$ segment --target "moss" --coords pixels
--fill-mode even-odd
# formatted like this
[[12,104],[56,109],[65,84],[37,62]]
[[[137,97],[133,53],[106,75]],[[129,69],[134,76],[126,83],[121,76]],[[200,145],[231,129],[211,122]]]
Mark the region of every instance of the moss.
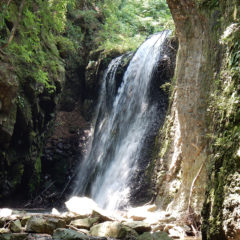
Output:
[[12,187],[15,187],[21,183],[22,178],[24,171],[24,165],[22,164],[16,164],[12,167],[11,172],[11,174],[12,176],[10,180],[10,185],[11,183]]
[[168,110],[166,116],[166,118],[164,124],[162,128],[160,128],[158,136],[157,136],[155,141],[155,145],[153,149],[153,158],[155,159],[159,158],[163,158],[167,155],[171,145],[172,140],[173,140],[171,136],[170,135],[173,124],[173,119],[170,118],[170,113],[172,106],[172,105],[174,98],[176,82],[176,78],[174,77],[173,76],[170,83],[166,83],[161,86],[161,89],[163,89],[163,91],[167,92],[169,96],[169,103]]
[[38,179],[41,172],[41,153],[40,156],[36,159],[35,166],[34,166],[36,174],[37,174],[37,177]]
[[[239,96],[240,92],[239,86],[240,76],[239,66],[240,54],[238,54],[240,50],[240,45],[239,36],[240,28],[236,27],[228,36],[221,39],[222,43],[225,47],[225,52],[224,59],[222,63],[221,71],[216,79],[214,83],[214,90],[210,101],[209,108],[210,114],[209,119],[211,119],[210,130],[214,134],[210,136],[211,151],[212,153],[209,159],[212,165],[209,165],[209,179],[210,183],[207,190],[206,199],[202,213],[204,219],[202,231],[203,231],[203,239],[209,239],[213,240],[218,239],[226,239],[225,233],[223,231],[223,216],[224,202],[226,198],[226,186],[229,186],[229,176],[234,173],[240,170],[240,166],[237,154],[239,147],[238,143],[240,139],[239,116],[240,100]],[[227,30],[230,30],[229,25]]]
[[144,174],[145,175],[144,180],[145,181],[149,183],[153,182],[154,178],[156,178],[155,174],[157,173],[154,174],[156,166],[157,166],[157,162],[159,150],[160,145],[159,136],[156,136],[155,141],[155,142],[151,156],[151,160],[148,165]]
[[200,8],[204,8],[210,10],[208,9],[213,9],[217,7],[219,7],[219,0],[197,0],[197,3]]
[[28,184],[29,184],[29,191],[27,191],[31,194],[34,194],[38,190],[40,182],[40,175],[42,170],[41,155],[41,153],[36,159],[34,165],[33,173],[31,177],[31,179]]
[[22,109],[24,109],[25,105],[25,102],[24,97],[23,97],[19,95],[18,97],[17,95],[17,105]]
[[170,135],[171,129],[173,125],[172,119],[166,118],[166,120],[162,129],[161,130],[160,135],[162,140],[161,149],[158,155],[158,157],[162,158],[166,156],[168,152],[171,145],[172,139]]

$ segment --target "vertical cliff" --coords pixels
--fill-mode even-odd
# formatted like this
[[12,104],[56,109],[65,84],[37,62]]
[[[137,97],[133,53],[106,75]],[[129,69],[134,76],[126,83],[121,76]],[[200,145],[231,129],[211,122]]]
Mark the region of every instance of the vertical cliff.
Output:
[[240,54],[240,27],[239,23],[240,13],[240,1],[221,1],[218,7],[218,13],[221,17],[218,18],[218,25],[216,37],[220,45],[221,53],[219,57],[221,61],[215,75],[214,84],[211,90],[211,94],[208,106],[209,116],[209,145],[208,172],[209,173],[208,184],[204,206],[202,213],[204,220],[202,230],[204,239],[218,240],[225,239],[240,239],[240,222],[239,218],[240,200],[240,195],[239,191],[240,183],[240,174],[239,139],[240,130],[239,127],[239,109],[240,105],[239,100],[239,90],[240,70],[239,66]]
[[57,21],[65,15],[65,12],[59,12],[59,16],[54,16],[50,15],[51,11],[59,9],[59,4],[50,7],[46,4],[42,2],[33,2],[32,1],[2,1],[0,7],[1,11],[0,18],[0,34],[1,38],[0,45],[0,134],[0,193],[0,199],[10,195],[18,189],[21,194],[32,193],[40,183],[41,163],[40,158],[44,143],[51,128],[55,115],[56,107],[59,101],[60,95],[65,77],[65,72],[64,65],[60,57],[57,46],[57,42],[53,37],[53,33],[59,36],[64,25],[57,25]]
[[[175,23],[179,44],[174,83],[174,89],[172,93],[172,104],[169,117],[160,135],[162,142],[161,150],[158,157],[158,179],[159,187],[157,202],[161,207],[189,217],[194,212],[199,215],[204,204],[203,218],[204,216],[203,235],[205,239],[226,239],[230,232],[232,236],[239,233],[235,223],[240,220],[233,219],[240,206],[237,198],[240,194],[233,190],[239,186],[239,168],[238,147],[235,140],[238,136],[238,91],[237,83],[239,79],[239,22],[239,1],[216,1],[212,0],[204,1],[180,0],[182,1],[167,0]],[[204,199],[207,190],[206,199]]]
[[[209,19],[199,10],[199,6],[193,1],[169,1],[169,5],[176,25],[176,31],[179,41],[179,46],[175,74],[175,87],[173,91],[172,98],[171,118],[168,120],[172,126],[167,129],[166,133],[171,139],[171,143],[169,143],[167,153],[162,155],[162,165],[168,173],[160,178],[161,182],[160,193],[157,200],[160,206],[164,207],[168,206],[168,209],[179,212],[185,212],[189,207],[193,208],[199,212],[203,203],[206,183],[206,171],[205,164],[207,157],[206,132],[207,134],[206,113],[209,90],[213,76],[214,61],[212,61],[212,57],[209,53],[212,46],[209,31]],[[198,175],[202,175],[198,179],[194,182],[194,180]],[[191,189],[194,183],[194,193]]]

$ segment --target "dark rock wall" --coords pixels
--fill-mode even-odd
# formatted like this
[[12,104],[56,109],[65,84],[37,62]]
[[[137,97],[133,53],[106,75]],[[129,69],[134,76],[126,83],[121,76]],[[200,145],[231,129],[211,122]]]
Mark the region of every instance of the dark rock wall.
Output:
[[136,173],[132,177],[131,199],[131,204],[139,206],[148,202],[154,201],[156,197],[157,193],[157,174],[154,170],[156,167],[156,152],[160,149],[161,142],[158,135],[159,131],[162,127],[166,117],[168,108],[169,108],[169,103],[171,80],[173,78],[175,66],[177,49],[178,49],[178,42],[176,38],[170,37],[163,47],[162,57],[159,61],[154,71],[151,83],[149,94],[150,104],[156,104],[157,108],[156,109],[158,117],[147,134],[144,139],[143,147],[140,154],[141,155]]
[[49,131],[55,116],[56,107],[59,100],[61,89],[61,85],[64,80],[64,71],[57,73],[52,81],[57,90],[54,92],[49,92],[43,85],[36,82],[32,79],[20,79],[12,67],[11,63],[2,61],[0,70],[1,74],[0,87],[0,95],[2,106],[0,112],[1,123],[0,124],[0,134],[1,138],[0,143],[0,180],[1,184],[0,191],[0,199],[8,196],[14,193],[22,195],[32,193],[37,187],[40,181],[41,163],[40,156]]

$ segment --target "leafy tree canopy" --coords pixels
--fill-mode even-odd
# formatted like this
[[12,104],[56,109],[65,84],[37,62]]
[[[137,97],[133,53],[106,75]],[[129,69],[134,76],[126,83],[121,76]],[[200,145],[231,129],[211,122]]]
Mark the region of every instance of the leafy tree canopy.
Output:
[[61,62],[61,52],[71,52],[75,53],[88,48],[100,50],[104,52],[116,51],[120,53],[135,49],[139,46],[142,41],[149,35],[167,28],[172,28],[173,24],[166,0],[59,0],[1,0],[0,7],[0,54],[7,55],[12,61],[14,66],[28,65],[26,68],[21,68],[18,72],[20,77],[30,78],[45,85],[45,87],[54,92],[54,88],[49,79],[50,75],[57,75]]
[[174,25],[171,16],[170,11],[165,0],[105,0],[104,2],[100,2],[99,7],[102,11],[105,18],[105,22],[103,27],[103,31],[100,31],[99,38],[102,41],[101,48],[108,50],[116,47],[123,52],[127,50],[135,49],[148,35],[161,31],[165,29],[172,29]]

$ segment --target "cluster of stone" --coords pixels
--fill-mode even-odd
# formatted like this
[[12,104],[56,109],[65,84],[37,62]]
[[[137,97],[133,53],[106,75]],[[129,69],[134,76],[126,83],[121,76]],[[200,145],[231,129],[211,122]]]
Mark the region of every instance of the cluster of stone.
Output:
[[183,226],[181,227],[171,223],[177,220],[165,213],[158,213],[154,205],[141,207],[132,209],[124,213],[118,213],[113,216],[99,208],[97,206],[91,199],[74,197],[66,203],[69,212],[59,213],[55,208],[51,214],[41,213],[29,213],[22,211],[14,211],[10,209],[0,209],[0,240],[111,240],[119,239],[130,240],[171,240],[172,238],[179,238],[186,232]]

